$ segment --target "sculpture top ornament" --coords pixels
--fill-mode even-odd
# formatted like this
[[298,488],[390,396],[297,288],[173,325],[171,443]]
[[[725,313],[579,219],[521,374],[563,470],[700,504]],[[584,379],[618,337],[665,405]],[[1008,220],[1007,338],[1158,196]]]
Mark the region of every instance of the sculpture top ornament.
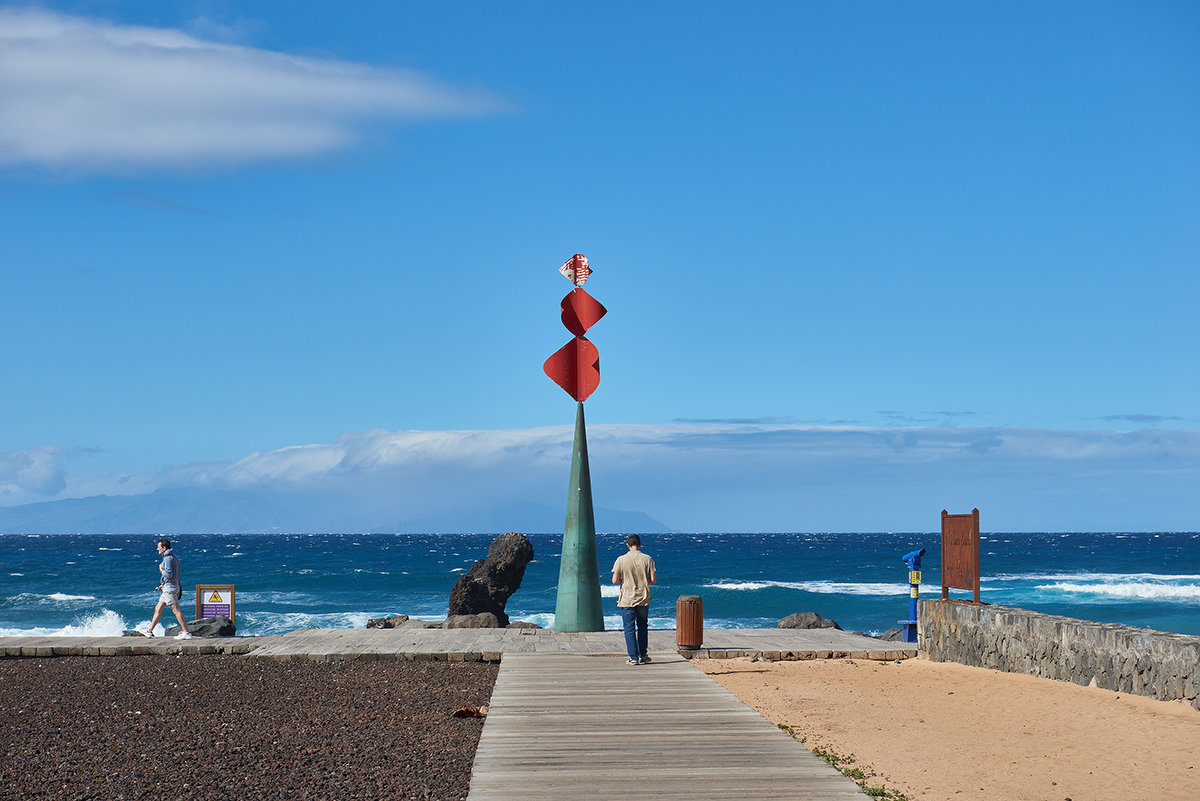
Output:
[[576,253],[559,268],[559,272],[577,287],[582,287],[592,272],[587,257],[580,253]]

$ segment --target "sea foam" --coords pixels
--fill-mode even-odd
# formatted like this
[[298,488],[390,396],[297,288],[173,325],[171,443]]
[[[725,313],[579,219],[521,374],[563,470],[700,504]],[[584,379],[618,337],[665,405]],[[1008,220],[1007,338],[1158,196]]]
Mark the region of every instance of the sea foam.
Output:
[[1092,595],[1106,598],[1151,600],[1160,601],[1200,601],[1200,584],[1177,584],[1130,582],[1110,582],[1088,583],[1063,581],[1050,584],[1038,585],[1035,589],[1083,595]]
[[25,592],[2,599],[5,604],[19,607],[40,606],[57,606],[65,603],[97,600],[95,596],[87,595],[75,595],[58,592],[46,594]]
[[47,636],[98,637],[121,636],[129,627],[120,615],[110,609],[103,609],[95,614],[82,617],[72,624],[59,628],[36,627],[27,629],[0,628],[0,636],[9,637],[34,636]]
[[1139,581],[1200,581],[1200,574],[1119,573],[1081,572],[1061,572],[1047,573],[1043,572],[1008,574],[1001,574],[994,576],[983,576],[981,581],[1081,581],[1116,582],[1132,580]]
[[357,612],[315,613],[290,612],[286,613],[258,612],[238,615],[238,634],[259,636],[284,633],[299,629],[325,629],[329,628],[346,629],[364,629],[369,619],[384,616],[387,612]]

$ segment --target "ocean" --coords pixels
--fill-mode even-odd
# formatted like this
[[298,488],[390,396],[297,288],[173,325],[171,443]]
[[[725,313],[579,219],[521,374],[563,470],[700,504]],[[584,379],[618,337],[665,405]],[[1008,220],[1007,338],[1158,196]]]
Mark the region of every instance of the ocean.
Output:
[[[193,614],[196,583],[236,585],[236,627],[241,635],[275,634],[299,628],[362,628],[369,618],[397,614],[432,620],[445,618],[451,584],[478,559],[484,557],[494,534],[187,534],[170,537],[182,564],[185,614]],[[908,617],[907,571],[901,556],[924,547],[922,597],[939,596],[939,533],[672,533],[645,535],[644,550],[655,558],[659,579],[651,606],[651,627],[672,629],[677,596],[701,595],[707,628],[772,627],[789,613],[811,611],[835,620],[846,630],[879,634]],[[1154,533],[1039,533],[983,534],[981,548],[982,601],[1066,616],[1200,636],[1200,533]],[[0,535],[0,635],[114,635],[148,622],[157,596],[156,535]],[[512,618],[552,628],[562,534],[530,534],[536,557],[506,609]],[[624,551],[624,534],[600,534],[598,548],[606,629],[619,629],[615,588],[607,583],[612,561]],[[163,622],[175,623],[168,609]]]

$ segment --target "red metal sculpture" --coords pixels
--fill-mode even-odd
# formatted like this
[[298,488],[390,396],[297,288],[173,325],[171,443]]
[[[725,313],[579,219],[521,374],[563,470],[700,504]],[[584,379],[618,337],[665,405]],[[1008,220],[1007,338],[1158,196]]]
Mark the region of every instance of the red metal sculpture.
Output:
[[574,338],[545,361],[543,371],[577,401],[576,422],[553,628],[558,631],[576,632],[603,631],[604,626],[584,414],[584,401],[597,387],[600,379],[598,350],[583,334],[606,314],[605,308],[581,288],[591,273],[587,259],[583,254],[575,254],[559,269],[576,287],[561,301],[561,320]]
[[561,300],[561,318],[564,325],[575,337],[546,360],[543,366],[544,372],[576,401],[582,402],[594,392],[600,381],[598,350],[584,335],[590,327],[600,320],[606,313],[606,308],[581,288],[592,272],[584,254],[576,254],[560,268],[560,272],[577,286]]

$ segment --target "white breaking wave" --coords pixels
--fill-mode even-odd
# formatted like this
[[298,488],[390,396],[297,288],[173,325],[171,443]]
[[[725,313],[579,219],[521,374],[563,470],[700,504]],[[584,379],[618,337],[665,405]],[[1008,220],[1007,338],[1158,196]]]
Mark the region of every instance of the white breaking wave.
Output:
[[552,629],[555,617],[554,613],[534,613],[530,614],[522,614],[510,615],[510,621],[516,620],[533,623],[547,629]]
[[365,629],[368,619],[384,616],[388,613],[374,612],[356,612],[342,613],[275,613],[267,612],[239,615],[238,633],[245,635],[264,635],[285,633],[299,629],[325,629],[329,628],[344,629]]
[[600,588],[601,592],[601,597],[606,598],[615,598],[619,597],[619,593],[620,587],[617,585],[607,584],[602,584]]
[[25,605],[30,604],[49,605],[53,603],[80,601],[92,601],[96,600],[95,596],[85,595],[75,595],[56,592],[48,594],[23,593],[3,599],[6,602],[16,605]]
[[83,636],[94,637],[121,636],[129,627],[121,616],[112,610],[102,609],[99,613],[81,618],[74,623],[60,628],[36,627],[26,629],[0,628],[0,636],[9,637],[32,636]]
[[1166,574],[1144,573],[1099,573],[1077,572],[1058,572],[1054,573],[1004,574],[982,577],[981,582],[996,581],[1080,581],[1119,582],[1131,580],[1144,581],[1200,581],[1200,574]]
[[890,596],[898,594],[907,594],[910,585],[906,583],[840,582],[823,580],[792,582],[770,581],[737,581],[726,580],[703,585],[707,588],[735,591],[752,591],[770,588],[790,589],[820,594],[838,594]]
[[1064,581],[1051,584],[1038,585],[1035,589],[1082,595],[1090,595],[1110,598],[1167,601],[1177,600],[1200,601],[1200,584],[1180,584],[1146,583],[1129,581],[1119,582],[1086,583]]
[[101,546],[97,549],[100,551],[122,551],[124,548],[110,548]]

